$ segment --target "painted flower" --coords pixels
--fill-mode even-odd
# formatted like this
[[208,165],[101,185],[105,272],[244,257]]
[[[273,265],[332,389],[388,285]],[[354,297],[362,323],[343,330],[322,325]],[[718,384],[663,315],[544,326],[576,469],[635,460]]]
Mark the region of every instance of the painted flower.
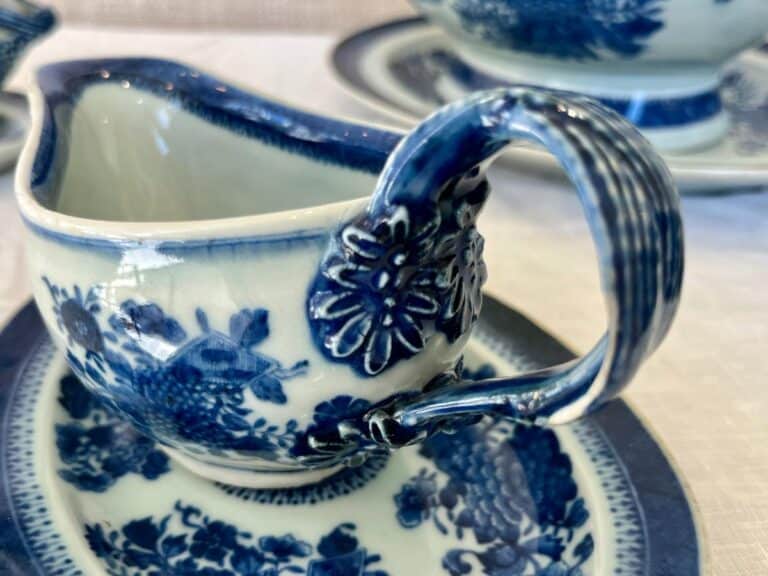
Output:
[[473,225],[488,195],[488,185],[479,167],[474,166],[459,178],[452,178],[436,189],[427,201],[410,205],[382,202],[358,218],[343,226],[335,236],[311,288],[307,304],[307,311],[316,344],[329,359],[351,365],[361,376],[376,376],[399,361],[418,354],[434,334],[441,332],[451,344],[464,334],[478,315],[481,301],[480,288],[486,277],[482,256],[483,240]]
[[316,550],[325,558],[331,558],[343,556],[352,553],[358,549],[359,543],[357,539],[353,534],[356,525],[349,523],[339,524],[331,533],[321,538]]
[[217,563],[221,563],[226,555],[238,545],[237,540],[238,529],[229,524],[219,521],[213,521],[201,527],[194,533],[190,547],[190,552],[193,556],[209,560]]
[[62,320],[70,338],[87,350],[96,353],[103,351],[103,338],[100,330],[92,312],[84,307],[81,302],[74,299],[69,299],[62,303],[60,310]]
[[137,575],[210,576],[278,576],[285,574],[305,574],[315,576],[343,575],[370,576],[387,576],[386,572],[369,568],[381,560],[380,555],[370,554],[359,543],[354,535],[355,525],[348,523],[340,524],[318,542],[316,555],[312,545],[289,534],[282,536],[263,536],[255,542],[252,534],[218,520],[211,521],[197,508],[177,502],[172,513],[160,518],[147,517],[130,521],[121,528],[101,524],[85,525],[85,536],[93,553],[105,563],[106,571],[111,576]]
[[472,542],[482,547],[450,549],[443,558],[443,568],[452,576],[466,576],[477,573],[478,562],[483,574],[503,576],[583,576],[581,566],[593,555],[594,543],[589,533],[577,543],[573,538],[574,530],[586,524],[589,514],[573,480],[570,459],[561,451],[556,435],[550,430],[532,427],[516,426],[486,420],[484,425],[458,430],[453,434],[438,434],[426,440],[420,448],[420,455],[432,461],[440,472],[429,476],[423,471],[408,482],[396,497],[399,523],[404,527],[411,528],[430,518],[443,535],[448,532],[446,524],[453,524],[458,538],[465,541],[468,532],[472,532]]
[[259,547],[266,553],[272,554],[279,562],[283,562],[293,558],[308,557],[312,551],[312,547],[307,543],[297,539],[293,536],[288,534],[281,537],[271,536],[263,537],[259,539]]
[[436,497],[437,489],[435,474],[427,475],[425,468],[420,473],[403,486],[400,491],[394,498],[397,509],[397,517],[403,527],[410,528],[416,527],[429,518],[433,509],[438,505]]
[[323,345],[334,359],[358,358],[357,367],[363,374],[375,376],[401,357],[408,357],[420,351],[425,345],[423,321],[435,317],[440,309],[434,286],[436,272],[432,267],[432,253],[436,221],[413,230],[407,209],[401,206],[393,209],[389,216],[368,227],[351,225],[344,228],[339,237],[341,257],[325,264],[320,290],[315,291],[309,302],[309,318],[319,323]]
[[97,290],[93,287],[84,295],[79,286],[75,285],[72,293],[51,283],[45,276],[43,280],[48,288],[53,300],[53,310],[60,328],[65,331],[70,345],[77,344],[89,353],[98,354],[104,351],[104,339],[95,316],[101,311]]
[[85,536],[90,548],[98,557],[105,558],[112,556],[114,554],[115,550],[114,546],[108,540],[101,525],[95,524],[93,525],[86,525],[86,532]]
[[90,393],[76,377],[69,374],[61,378],[59,402],[69,415],[71,421],[56,425],[55,429],[57,450],[62,463],[59,473],[61,477],[81,490],[103,492],[116,483],[119,478],[130,473],[139,474],[152,481],[170,470],[168,457],[156,448],[155,442],[138,433],[126,422],[118,418],[98,399]]
[[370,402],[366,400],[346,395],[335,396],[332,400],[322,402],[315,407],[313,418],[316,425],[321,426],[335,426],[339,421],[357,417],[364,413],[370,406]]

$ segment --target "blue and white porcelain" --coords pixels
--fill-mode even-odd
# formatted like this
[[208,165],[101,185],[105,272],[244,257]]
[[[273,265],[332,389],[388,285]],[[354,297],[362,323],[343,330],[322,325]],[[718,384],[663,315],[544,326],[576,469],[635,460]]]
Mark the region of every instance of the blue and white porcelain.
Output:
[[[244,92],[193,69],[161,60],[117,59],[60,63],[42,69],[32,101],[34,128],[17,172],[17,196],[28,231],[28,253],[34,295],[45,321],[74,373],[108,406],[195,473],[223,482],[253,487],[296,485],[318,480],[394,448],[421,441],[441,430],[457,429],[488,413],[518,421],[560,424],[588,414],[619,393],[663,339],[678,305],[682,276],[682,233],[677,196],[664,164],[630,124],[590,101],[530,90],[491,90],[442,109],[406,136],[310,115]],[[479,314],[486,271],[475,221],[489,192],[483,170],[506,145],[516,139],[538,139],[559,159],[579,191],[598,251],[609,319],[606,335],[581,360],[526,374],[470,381],[461,378],[461,356]]]
[[428,17],[451,34],[463,59],[476,68],[511,82],[566,90],[625,103],[628,117],[635,120],[655,146],[668,152],[700,148],[717,142],[728,132],[728,118],[721,103],[719,87],[724,65],[744,50],[761,44],[768,29],[768,3],[762,0],[414,0],[414,4]]
[[[672,468],[643,424],[623,402],[615,401],[580,422],[551,429],[486,420],[451,435],[439,434],[419,445],[375,458],[307,487],[258,490],[228,486],[197,478],[168,458],[155,442],[135,431],[86,389],[68,370],[63,352],[57,352],[34,305],[27,305],[0,336],[0,415],[4,431],[0,439],[0,569],[5,575],[266,576],[295,574],[311,576],[478,576],[485,575],[526,576],[699,576],[706,571],[693,508]],[[467,347],[465,374],[471,379],[547,366],[573,357],[563,347],[518,314],[489,298]]]
[[[0,83],[4,82],[30,43],[49,32],[55,24],[55,16],[51,10],[34,4],[25,0],[0,0]],[[27,111],[26,100],[22,95],[10,92],[0,91],[0,171],[7,169],[14,164],[24,143],[26,132],[29,127],[29,119]]]
[[[341,84],[357,99],[385,115],[399,125],[412,126],[439,107],[477,91],[509,85],[508,81],[474,67],[463,60],[455,50],[455,44],[447,34],[419,17],[395,21],[359,31],[340,41],[333,51],[332,66]],[[730,119],[729,133],[714,146],[681,152],[662,152],[680,192],[695,194],[716,194],[751,191],[768,186],[768,61],[762,52],[749,50],[725,68],[719,91],[723,106]],[[507,150],[504,158],[520,170],[534,165],[537,170],[558,171],[556,162],[539,148],[523,145]],[[603,104],[628,117],[643,129],[653,125],[648,111],[665,115],[670,109],[664,104],[657,106],[641,105],[615,98],[602,98]]]
[[54,13],[46,7],[40,6],[26,0],[0,0],[0,82],[3,82],[16,63],[22,52],[36,39],[50,32],[57,22]]

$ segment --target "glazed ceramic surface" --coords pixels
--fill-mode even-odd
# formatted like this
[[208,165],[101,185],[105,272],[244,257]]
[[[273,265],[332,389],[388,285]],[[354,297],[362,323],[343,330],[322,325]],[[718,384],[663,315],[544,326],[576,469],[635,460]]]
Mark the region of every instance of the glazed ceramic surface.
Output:
[[55,24],[55,16],[51,10],[34,4],[25,0],[0,0],[0,83],[5,80],[20,55],[31,42],[50,31]]
[[[452,43],[444,33],[419,18],[397,21],[356,33],[338,44],[333,54],[332,64],[343,84],[354,96],[404,125],[411,125],[437,108],[472,92],[508,84],[505,80],[472,67],[458,56]],[[664,155],[677,184],[684,193],[724,193],[758,189],[768,184],[768,61],[759,52],[750,52],[741,56],[727,68],[720,87],[723,105],[731,120],[728,136],[714,146],[684,153],[668,153]],[[654,108],[646,103],[636,103],[614,98],[603,98],[602,103],[625,115],[642,128],[654,126],[654,113],[665,114],[670,110],[664,103]],[[505,156],[523,166],[533,163],[548,168],[557,169],[551,157],[532,147],[523,146],[508,150]]]
[[[388,449],[422,440],[443,427],[458,427],[489,413],[518,420],[559,423],[584,415],[619,393],[664,336],[678,304],[682,272],[682,235],[677,199],[666,169],[647,143],[622,119],[588,102],[520,89],[483,93],[440,111],[397,144],[402,135],[315,117],[246,93],[192,69],[162,60],[130,59],[62,63],[43,69],[33,103],[36,126],[17,173],[18,199],[29,230],[29,252],[35,299],[75,374],[108,404],[193,471],[229,483],[264,486],[305,483]],[[480,309],[485,270],[476,218],[489,192],[483,169],[506,144],[520,137],[538,139],[560,159],[581,194],[599,252],[609,315],[608,333],[582,360],[541,372],[474,382],[461,381],[461,355]]]
[[658,147],[669,151],[695,148],[718,141],[728,130],[727,116],[723,111],[718,88],[723,64],[748,47],[759,45],[768,29],[768,5],[762,0],[636,0],[629,2],[621,0],[594,1],[559,0],[414,0],[415,5],[456,39],[455,46],[465,60],[475,67],[510,81],[575,91],[603,98],[611,98],[648,108],[641,112],[644,131]]
[[[452,435],[440,434],[421,444],[340,472],[318,484],[295,489],[257,490],[230,487],[197,478],[169,459],[156,443],[138,433],[90,393],[69,371],[62,353],[56,352],[33,305],[25,307],[0,337],[0,414],[4,431],[0,445],[0,558],[6,574],[75,576],[80,574],[210,576],[301,574],[312,576],[504,575],[509,576],[667,576],[700,576],[701,550],[691,509],[680,483],[653,439],[628,407],[618,400],[585,420],[553,430],[486,420]],[[489,298],[467,350],[467,377],[476,378],[543,367],[572,358],[565,349],[522,317]]]

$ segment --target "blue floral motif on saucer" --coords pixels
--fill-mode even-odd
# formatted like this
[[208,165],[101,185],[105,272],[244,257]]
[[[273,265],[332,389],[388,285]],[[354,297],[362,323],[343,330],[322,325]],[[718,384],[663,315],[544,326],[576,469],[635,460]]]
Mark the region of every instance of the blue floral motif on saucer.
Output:
[[[0,445],[0,557],[10,574],[265,576],[292,574],[315,576],[402,576],[412,574],[463,576],[588,576],[609,573],[644,576],[700,576],[700,547],[691,507],[680,483],[657,444],[627,406],[618,400],[581,422],[551,430],[487,419],[452,433],[440,433],[420,445],[368,458],[360,466],[345,468],[315,484],[283,489],[245,489],[214,483],[193,475],[167,457],[162,446],[145,437],[84,388],[49,340],[35,307],[28,304],[0,335],[0,410],[4,431]],[[487,296],[466,355],[464,376],[478,379],[560,362],[572,357],[569,351],[522,316]],[[99,340],[87,328],[88,294],[71,290],[66,295],[81,307],[61,314],[83,328],[72,335],[97,348]],[[153,311],[146,314],[167,337],[188,338],[192,331]]]

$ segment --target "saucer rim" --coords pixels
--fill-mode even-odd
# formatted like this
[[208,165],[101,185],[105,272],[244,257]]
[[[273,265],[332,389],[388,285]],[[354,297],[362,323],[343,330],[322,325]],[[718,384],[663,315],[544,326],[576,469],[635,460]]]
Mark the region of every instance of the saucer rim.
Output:
[[[706,564],[706,553],[695,505],[683,480],[665,451],[638,415],[620,398],[591,416],[591,422],[605,437],[619,465],[623,467],[639,505],[643,523],[641,527],[647,534],[647,576],[662,576],[669,566],[675,566],[677,576],[700,576]],[[18,381],[46,332],[34,302],[30,301],[21,307],[0,332],[0,422],[6,431],[10,412],[8,408]],[[556,339],[524,316],[491,296],[486,295],[487,324],[490,331],[502,329],[506,332],[521,333],[521,352],[536,350],[535,362],[554,363],[572,358],[572,353]],[[11,558],[17,562],[13,567],[22,569],[21,573],[42,573],[37,555],[29,549],[15,514],[8,490],[6,455],[6,437],[3,433],[0,443],[0,523],[12,528],[0,541],[0,557]]]
[[[389,119],[392,124],[379,124],[392,131],[410,130],[422,118],[380,94],[359,74],[358,68],[350,69],[350,64],[342,61],[348,59],[357,67],[361,61],[360,55],[380,38],[390,37],[407,29],[432,28],[435,35],[443,33],[422,16],[396,18],[354,30],[340,38],[331,48],[327,55],[327,63],[334,78],[349,96],[359,103]],[[761,191],[768,188],[768,168],[732,166],[725,166],[691,159],[691,154],[661,153],[668,166],[681,193],[688,195],[714,196]],[[503,160],[510,159],[520,166],[533,165],[548,172],[558,172],[559,168],[554,158],[542,150],[522,145],[505,151]],[[745,52],[736,58],[740,60],[761,58],[759,50]]]

